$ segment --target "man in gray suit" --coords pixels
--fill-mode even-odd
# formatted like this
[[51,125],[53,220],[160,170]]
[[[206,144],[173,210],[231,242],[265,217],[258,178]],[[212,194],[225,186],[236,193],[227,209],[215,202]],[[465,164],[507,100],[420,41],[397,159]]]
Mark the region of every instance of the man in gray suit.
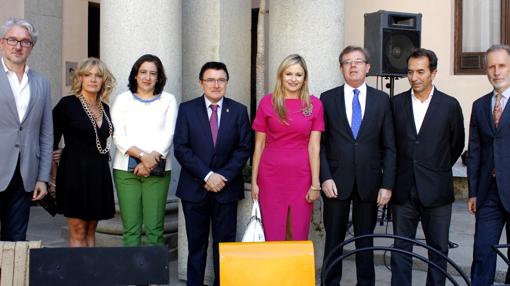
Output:
[[37,32],[31,23],[22,19],[8,19],[1,28],[0,46],[2,51],[0,70],[0,227],[0,241],[25,241],[29,217],[31,201],[41,200],[47,193],[46,184],[49,180],[52,154],[53,134],[51,107],[50,85],[48,80],[28,67],[27,60],[37,40]]

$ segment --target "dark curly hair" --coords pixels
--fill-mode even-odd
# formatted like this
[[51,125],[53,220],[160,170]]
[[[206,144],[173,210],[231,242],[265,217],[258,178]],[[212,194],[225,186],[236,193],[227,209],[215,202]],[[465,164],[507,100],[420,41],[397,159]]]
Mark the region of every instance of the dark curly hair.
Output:
[[129,75],[128,86],[129,90],[133,93],[136,93],[138,87],[137,84],[136,78],[135,78],[138,73],[139,69],[142,64],[146,62],[150,62],[155,64],[157,68],[157,78],[154,91],[154,95],[161,94],[166,83],[167,77],[166,77],[163,65],[161,61],[157,56],[150,54],[145,54],[138,59],[134,64]]

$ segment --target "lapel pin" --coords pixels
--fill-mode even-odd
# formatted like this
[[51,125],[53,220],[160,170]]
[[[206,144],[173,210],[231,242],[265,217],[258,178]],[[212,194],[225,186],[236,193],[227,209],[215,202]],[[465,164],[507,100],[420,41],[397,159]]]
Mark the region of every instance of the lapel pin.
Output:
[[229,109],[227,107],[226,112],[229,112]]

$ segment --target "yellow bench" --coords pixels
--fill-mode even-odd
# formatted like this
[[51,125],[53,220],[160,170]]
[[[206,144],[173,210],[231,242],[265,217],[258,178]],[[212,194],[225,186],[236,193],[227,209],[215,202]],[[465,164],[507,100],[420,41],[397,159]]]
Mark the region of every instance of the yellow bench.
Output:
[[29,250],[33,248],[41,248],[41,241],[19,242],[8,242],[0,241],[0,286],[17,286],[28,285],[29,277]]
[[315,278],[314,250],[312,241],[279,241],[277,242],[252,242],[244,243],[240,242],[224,243],[219,243],[220,283],[223,286],[235,286],[239,285],[248,286],[258,286],[262,285],[267,286],[283,286],[287,285],[292,286],[315,286]]

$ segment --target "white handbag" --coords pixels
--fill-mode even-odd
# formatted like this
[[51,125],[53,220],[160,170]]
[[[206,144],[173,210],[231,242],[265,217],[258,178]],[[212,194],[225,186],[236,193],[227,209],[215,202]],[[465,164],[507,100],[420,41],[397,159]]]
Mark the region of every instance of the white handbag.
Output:
[[252,213],[246,229],[242,238],[242,242],[265,242],[265,237],[263,229],[262,220],[258,200],[255,200],[253,204]]

